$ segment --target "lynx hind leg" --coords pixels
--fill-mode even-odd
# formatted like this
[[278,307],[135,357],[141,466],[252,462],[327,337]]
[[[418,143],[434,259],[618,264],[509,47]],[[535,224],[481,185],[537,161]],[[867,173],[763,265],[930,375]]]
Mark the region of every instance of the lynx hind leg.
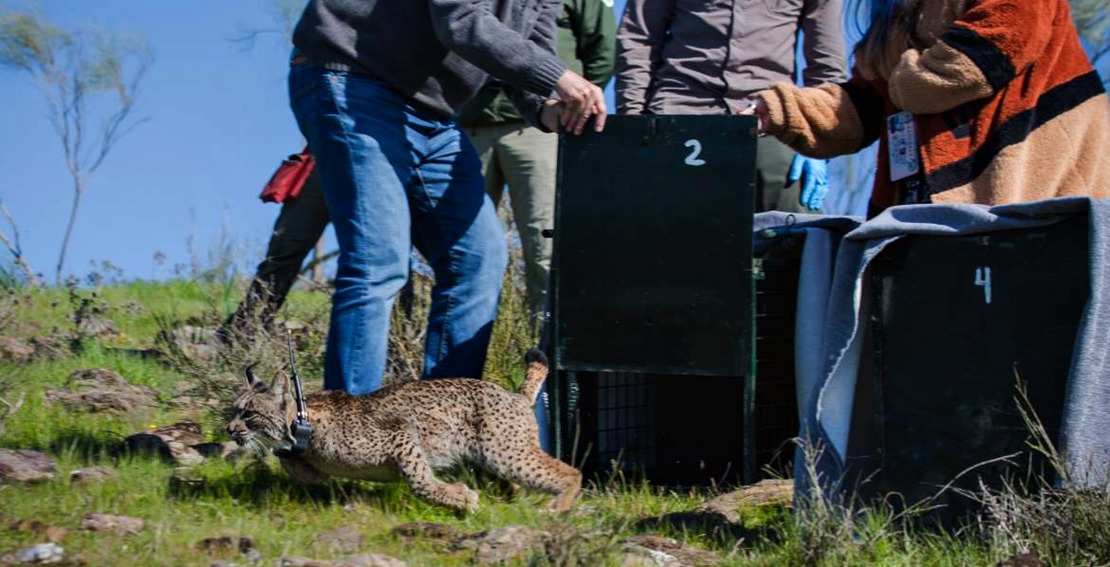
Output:
[[309,463],[301,459],[289,458],[279,458],[282,467],[291,478],[300,483],[312,485],[322,484],[330,478],[327,474],[320,471]]
[[434,472],[423,451],[412,435],[399,433],[395,438],[392,449],[397,467],[415,495],[432,503],[471,513],[478,511],[479,495],[462,483],[445,483],[434,476]]
[[548,508],[555,512],[565,512],[572,507],[581,490],[582,476],[577,469],[545,453],[539,445],[534,436],[526,436],[492,440],[492,446],[486,449],[485,462],[492,472],[508,480],[533,489],[556,495]]

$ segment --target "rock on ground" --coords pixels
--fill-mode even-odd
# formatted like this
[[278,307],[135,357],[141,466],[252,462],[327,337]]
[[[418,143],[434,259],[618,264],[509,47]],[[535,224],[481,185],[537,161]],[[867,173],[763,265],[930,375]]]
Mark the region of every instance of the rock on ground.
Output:
[[131,384],[117,373],[101,368],[74,371],[68,378],[66,384],[67,390],[46,390],[43,395],[47,404],[60,404],[68,410],[94,413],[109,412],[132,414],[147,411],[157,406],[157,390],[149,387]]
[[643,534],[627,538],[624,542],[625,564],[637,565],[634,558],[641,557],[649,558],[656,565],[661,565],[667,567],[698,567],[718,565],[721,561],[720,557],[716,554],[671,538],[648,534]]
[[38,451],[21,449],[10,449],[0,448],[0,481],[11,482],[41,482],[53,479],[56,468],[55,462],[47,455]]
[[477,562],[482,565],[503,564],[519,558],[525,557],[543,549],[544,540],[548,537],[548,533],[523,526],[509,526],[477,533],[455,543],[455,549],[474,550]]
[[282,558],[280,565],[284,567],[407,567],[407,563],[392,557],[375,553],[362,554],[349,556],[332,560],[322,560],[298,557],[290,557]]
[[753,485],[743,487],[738,490],[720,496],[709,501],[698,508],[698,512],[718,514],[730,523],[742,523],[741,510],[776,505],[788,505],[792,503],[793,497],[793,481],[780,479],[765,479]]
[[[204,457],[196,447],[209,445],[204,442],[200,425],[194,422],[185,421],[163,426],[133,434],[124,439],[122,445],[124,452],[135,454],[156,454],[168,460],[184,465],[194,465],[204,461]],[[204,450],[208,451],[211,449],[205,446]]]
[[51,361],[66,359],[72,356],[72,351],[64,338],[54,335],[38,337],[32,338],[32,346],[34,350],[33,359]]
[[85,516],[78,527],[82,530],[97,532],[114,532],[118,534],[130,534],[137,533],[142,530],[145,525],[145,521],[141,519],[127,516],[96,513],[92,513]]
[[4,359],[19,363],[25,363],[29,361],[34,354],[35,350],[34,348],[15,338],[4,336],[0,336],[0,359]]
[[119,473],[116,469],[104,466],[94,466],[75,470],[70,472],[70,481],[74,484],[90,484],[100,482],[106,479],[117,477]]
[[0,557],[0,564],[9,565],[43,565],[60,563],[63,559],[64,555],[64,549],[55,543],[42,543],[31,546],[17,553],[7,555]]
[[312,545],[315,548],[334,552],[350,554],[358,550],[363,544],[365,539],[362,533],[350,528],[339,528],[339,529],[323,532],[316,537]]

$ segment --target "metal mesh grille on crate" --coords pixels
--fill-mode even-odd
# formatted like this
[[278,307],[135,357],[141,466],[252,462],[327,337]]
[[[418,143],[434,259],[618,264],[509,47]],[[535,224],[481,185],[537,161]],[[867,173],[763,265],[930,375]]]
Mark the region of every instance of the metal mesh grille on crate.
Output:
[[759,467],[769,466],[782,472],[789,471],[793,450],[790,440],[797,435],[799,424],[796,407],[794,339],[797,298],[797,286],[800,274],[800,259],[804,241],[804,233],[777,236],[774,241],[761,243],[769,248],[761,255],[760,265],[763,276],[756,284],[756,462]]
[[603,465],[618,462],[622,470],[649,469],[654,466],[654,440],[653,418],[654,398],[650,375],[630,372],[599,372],[598,376],[597,437],[597,451],[599,460]]

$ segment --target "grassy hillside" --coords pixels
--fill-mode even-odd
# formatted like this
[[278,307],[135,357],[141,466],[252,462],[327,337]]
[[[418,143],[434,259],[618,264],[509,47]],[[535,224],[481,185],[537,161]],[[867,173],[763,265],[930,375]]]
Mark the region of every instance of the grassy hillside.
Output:
[[[719,491],[670,492],[622,478],[593,479],[573,513],[559,517],[543,511],[548,496],[526,492],[513,495],[501,484],[464,470],[458,473],[482,494],[482,510],[471,516],[458,515],[415,499],[404,484],[337,481],[311,489],[291,482],[272,459],[210,457],[186,466],[152,454],[121,451],[125,436],[185,421],[199,423],[203,440],[223,443],[226,404],[242,383],[241,370],[249,362],[261,361],[260,375],[266,375],[284,363],[284,335],[265,335],[248,345],[218,351],[205,341],[206,333],[235,308],[244,284],[176,281],[163,283],[125,283],[104,287],[37,290],[9,285],[0,290],[0,328],[6,354],[0,354],[0,398],[18,409],[3,421],[0,448],[38,450],[56,462],[52,480],[0,483],[0,554],[17,555],[32,546],[55,540],[70,563],[93,565],[279,565],[283,557],[328,560],[375,552],[415,565],[469,565],[501,561],[513,565],[992,565],[1015,552],[1034,551],[1060,565],[1105,563],[1107,512],[1086,515],[1085,540],[1066,549],[1045,542],[1062,538],[1040,526],[1016,526],[993,516],[957,535],[921,531],[881,510],[844,514],[815,505],[793,514],[779,492],[767,504],[731,510],[727,518],[704,511]],[[309,391],[319,387],[328,305],[326,292],[296,291],[279,322],[294,333],[300,370]],[[131,385],[151,388],[154,402],[125,411],[86,411],[64,404],[53,391],[72,389],[74,371],[102,368],[117,373]],[[523,352],[533,343],[516,288],[508,289],[487,368],[487,378],[512,388],[522,377]],[[389,381],[418,376],[423,311],[427,302],[426,282],[417,286],[411,317],[397,310]],[[143,524],[97,531],[89,514],[127,515]],[[100,466],[105,478],[72,481],[71,472]],[[365,556],[337,564],[374,564]],[[1036,502],[1014,498],[1006,506]]]

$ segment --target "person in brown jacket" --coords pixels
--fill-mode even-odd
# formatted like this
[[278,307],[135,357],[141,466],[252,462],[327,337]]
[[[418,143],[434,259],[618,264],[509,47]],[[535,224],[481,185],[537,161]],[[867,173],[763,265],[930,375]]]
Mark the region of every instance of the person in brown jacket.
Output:
[[891,205],[919,203],[971,203],[991,205],[1073,195],[1110,198],[1110,106],[1103,83],[1084,52],[1066,0],[872,0],[872,24],[855,50],[856,67],[849,82],[804,89],[780,82],[761,94],[752,111],[760,116],[762,129],[805,155],[825,158],[855,152],[880,139],[877,169],[869,217]]
[[[737,0],[710,2],[702,0],[628,0],[618,31],[615,90],[619,114],[733,114],[743,111],[756,94],[778,81],[793,81],[798,73],[797,47],[800,34],[806,66],[801,72],[802,83],[810,86],[844,81],[846,68],[841,20],[842,0]],[[794,152],[771,137],[759,141],[757,154],[756,209],[801,212],[822,209],[825,161],[796,156]]]

